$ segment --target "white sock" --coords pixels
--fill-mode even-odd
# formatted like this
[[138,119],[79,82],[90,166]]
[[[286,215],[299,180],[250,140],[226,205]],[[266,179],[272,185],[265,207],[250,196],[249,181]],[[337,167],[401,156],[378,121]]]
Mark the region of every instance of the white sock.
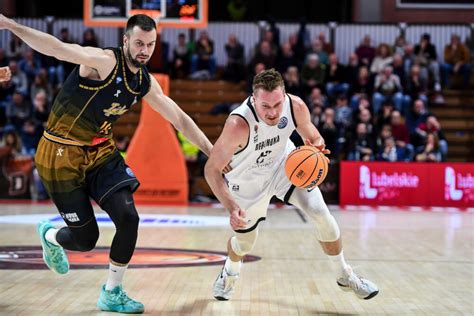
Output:
[[228,274],[235,275],[240,273],[240,270],[242,265],[242,261],[239,261],[235,262],[230,259],[230,257],[227,257],[225,264],[225,269]]
[[45,239],[50,243],[57,246],[60,246],[56,239],[56,235],[59,230],[60,229],[50,228],[52,229],[47,230],[45,234]]
[[123,266],[119,266],[112,263],[110,263],[109,266],[109,272],[107,281],[105,289],[109,291],[113,289],[117,286],[121,284],[122,284],[123,277],[128,265]]
[[337,255],[328,255],[329,258],[331,262],[331,265],[338,278],[345,275],[344,274],[345,270],[349,267],[344,258],[343,252],[341,249],[341,252]]

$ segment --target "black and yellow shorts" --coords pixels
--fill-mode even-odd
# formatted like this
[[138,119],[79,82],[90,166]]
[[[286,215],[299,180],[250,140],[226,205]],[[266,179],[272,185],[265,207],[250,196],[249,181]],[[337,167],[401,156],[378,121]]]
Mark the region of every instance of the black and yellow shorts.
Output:
[[125,163],[122,157],[111,140],[97,146],[85,146],[69,145],[62,142],[56,142],[45,134],[39,142],[35,159],[36,167],[45,187],[55,203],[61,210],[60,205],[69,205],[73,208],[74,203],[82,203],[90,196],[101,206],[110,195],[118,190],[128,186],[133,193],[138,187],[139,183],[132,171]]

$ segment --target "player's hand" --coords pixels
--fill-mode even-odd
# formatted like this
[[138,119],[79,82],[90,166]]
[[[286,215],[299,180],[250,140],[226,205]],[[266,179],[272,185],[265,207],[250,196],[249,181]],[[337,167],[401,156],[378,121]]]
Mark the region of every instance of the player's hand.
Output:
[[10,80],[11,78],[11,72],[9,67],[7,66],[5,67],[0,67],[0,82],[6,82]]
[[2,14],[0,14],[0,29],[9,29],[13,26],[15,22],[13,20],[6,17]]
[[226,165],[222,171],[225,175],[226,174],[232,170],[232,166],[231,168],[230,163]]
[[237,230],[246,228],[247,221],[245,219],[246,214],[245,210],[239,208],[232,211],[230,215],[230,224],[233,230]]
[[326,149],[325,146],[324,140],[321,136],[319,139],[318,137],[316,141],[314,144],[308,139],[304,140],[306,145],[315,147],[324,154],[327,155],[331,153],[329,149]]

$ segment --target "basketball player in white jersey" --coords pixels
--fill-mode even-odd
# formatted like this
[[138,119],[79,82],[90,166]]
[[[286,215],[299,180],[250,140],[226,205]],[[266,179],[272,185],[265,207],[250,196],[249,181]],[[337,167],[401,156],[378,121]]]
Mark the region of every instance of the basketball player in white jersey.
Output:
[[[375,284],[356,275],[345,261],[343,254],[339,228],[335,220],[328,210],[318,187],[306,189],[293,187],[285,175],[284,162],[289,152],[295,148],[289,138],[295,128],[307,145],[313,145],[327,155],[330,151],[325,148],[324,140],[316,128],[311,122],[308,108],[300,98],[292,95],[286,94],[282,77],[277,71],[270,69],[256,75],[253,82],[253,94],[231,113],[225,124],[222,133],[213,148],[205,168],[205,177],[215,195],[230,213],[230,224],[235,233],[228,241],[228,257],[214,284],[213,295],[217,300],[229,300],[233,293],[239,275],[243,257],[251,251],[257,239],[259,222],[265,219],[270,199],[275,195],[280,199],[295,206],[304,211],[315,221],[317,238],[333,265],[337,283],[342,290],[352,290],[360,299],[369,299],[377,295],[378,289]],[[232,170],[222,177],[222,172],[229,163]]]

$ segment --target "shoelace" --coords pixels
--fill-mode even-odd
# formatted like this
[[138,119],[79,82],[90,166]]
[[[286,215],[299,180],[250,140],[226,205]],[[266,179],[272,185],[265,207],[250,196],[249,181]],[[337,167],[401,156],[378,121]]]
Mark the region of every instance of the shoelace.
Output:
[[226,279],[225,277],[224,286],[224,290],[231,290],[233,286],[237,280],[237,276],[229,276],[228,274]]
[[122,305],[128,304],[126,303],[130,302],[134,302],[126,293],[125,291],[121,290],[116,294],[115,293],[111,293],[111,299],[114,303]]
[[348,278],[349,282],[349,284],[354,284],[355,289],[357,290],[362,287],[366,285],[366,284],[362,278],[354,273],[352,273],[352,275]]

